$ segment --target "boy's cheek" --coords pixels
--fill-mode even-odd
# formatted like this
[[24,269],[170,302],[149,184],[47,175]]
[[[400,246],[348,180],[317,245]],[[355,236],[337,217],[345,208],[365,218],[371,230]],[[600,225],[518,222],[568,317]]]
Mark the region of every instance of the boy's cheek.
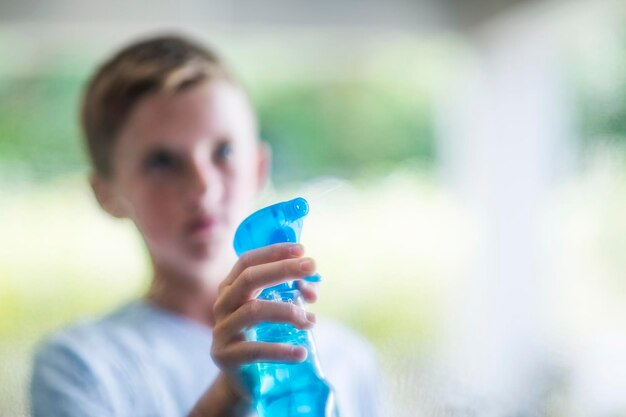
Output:
[[178,232],[170,229],[158,219],[143,219],[143,223],[135,223],[151,255],[163,259],[167,259],[180,254],[183,246],[183,240]]
[[160,220],[159,222],[159,217],[144,217],[138,216],[138,218],[134,219],[135,224],[139,231],[145,239],[149,242],[158,243],[167,240],[169,234],[164,224]]
[[144,199],[135,202],[135,207],[132,220],[134,221],[137,227],[144,237],[151,240],[161,240],[175,233],[176,225],[181,222],[180,216],[174,208],[170,206],[171,200],[164,198]]
[[128,196],[140,212],[145,215],[152,211],[158,214],[162,212],[165,213],[172,210],[173,202],[176,202],[176,189],[169,184],[151,181],[149,182],[143,182],[135,184],[127,189]]

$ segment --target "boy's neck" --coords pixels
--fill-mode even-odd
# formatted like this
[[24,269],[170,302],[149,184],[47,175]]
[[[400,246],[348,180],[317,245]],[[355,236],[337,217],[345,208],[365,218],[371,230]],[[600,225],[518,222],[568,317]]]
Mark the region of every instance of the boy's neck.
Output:
[[214,326],[213,305],[217,297],[218,286],[227,273],[228,269],[215,267],[205,273],[203,277],[190,277],[162,266],[154,265],[154,275],[150,287],[145,295],[145,299],[156,306],[187,318],[211,328]]

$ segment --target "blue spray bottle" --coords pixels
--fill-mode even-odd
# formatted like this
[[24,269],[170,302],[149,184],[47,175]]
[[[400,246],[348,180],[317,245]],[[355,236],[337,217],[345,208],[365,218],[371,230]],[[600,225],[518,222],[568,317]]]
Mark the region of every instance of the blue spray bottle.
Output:
[[[290,324],[284,324],[263,322],[251,329],[247,335],[248,340],[254,341],[286,343],[306,347],[308,355],[303,363],[279,363],[257,362],[242,367],[242,374],[253,395],[257,411],[260,417],[338,417],[333,391],[323,376],[317,355],[314,341],[310,331],[298,329]],[[238,256],[247,251],[280,242],[299,242],[303,219],[309,210],[307,201],[303,198],[297,198],[292,200],[271,205],[255,212],[242,222],[235,233],[234,247]],[[302,297],[295,283],[291,281],[264,289],[258,298],[280,302],[288,302],[303,305]],[[311,281],[319,281],[319,274],[304,279]]]

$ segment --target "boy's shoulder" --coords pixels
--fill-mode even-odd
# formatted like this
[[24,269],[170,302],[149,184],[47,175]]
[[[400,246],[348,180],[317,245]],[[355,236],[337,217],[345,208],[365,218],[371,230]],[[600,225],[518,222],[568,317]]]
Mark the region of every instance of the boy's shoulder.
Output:
[[44,409],[53,399],[67,395],[78,395],[78,402],[86,397],[100,397],[108,393],[108,383],[111,379],[112,365],[118,360],[119,355],[115,346],[111,344],[112,335],[115,331],[114,321],[110,320],[109,315],[81,320],[45,335],[39,342],[35,348],[30,383],[31,399],[36,410],[34,415],[45,415]]
[[[158,415],[150,408],[155,404],[163,404],[173,411],[163,413],[169,415],[177,415],[180,407],[187,407],[194,396],[198,396],[215,375],[215,368],[210,362],[210,335],[182,320],[168,315],[140,301],[126,304],[106,315],[77,322],[54,332],[43,338],[35,352],[30,385],[33,403],[44,404],[51,398],[73,398],[72,404],[84,404],[83,400],[110,405],[116,410],[126,410],[122,412],[109,412],[105,415],[129,415],[130,406],[151,411],[141,415]],[[180,389],[186,393],[179,397],[167,394]],[[146,381],[153,382],[150,393],[146,391]]]
[[75,340],[88,341],[96,337],[100,337],[103,331],[113,331],[118,323],[120,318],[127,315],[129,311],[133,308],[133,303],[129,303],[118,307],[113,310],[103,314],[95,314],[83,317],[67,324],[47,334],[44,338],[41,344],[50,343],[68,343]]
[[57,358],[61,356],[72,356],[75,360],[103,364],[107,362],[125,362],[132,361],[133,356],[140,356],[155,351],[160,354],[166,354],[168,350],[174,349],[177,344],[186,347],[190,344],[199,345],[203,348],[210,346],[211,338],[209,333],[186,321],[165,313],[150,306],[144,301],[138,299],[126,303],[104,315],[81,320],[53,332],[42,339],[36,349],[35,358],[40,360]]
[[112,319],[127,309],[127,305],[105,315],[85,318],[67,325],[48,334],[41,339],[36,347],[35,354],[36,361],[55,359],[65,356],[69,356],[85,359],[106,347],[111,339],[111,333],[117,332],[119,327],[116,320]]

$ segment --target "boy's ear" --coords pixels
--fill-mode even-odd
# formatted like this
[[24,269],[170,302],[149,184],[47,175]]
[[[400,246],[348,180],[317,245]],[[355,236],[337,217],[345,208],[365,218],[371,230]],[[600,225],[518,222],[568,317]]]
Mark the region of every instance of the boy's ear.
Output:
[[128,217],[128,209],[121,196],[118,196],[110,180],[105,179],[100,175],[96,173],[92,173],[89,179],[91,187],[100,206],[108,213],[114,217],[119,218],[124,218]]
[[261,192],[266,185],[269,179],[271,171],[271,160],[272,154],[270,144],[264,141],[260,141],[259,144],[258,149],[257,184],[257,191]]

